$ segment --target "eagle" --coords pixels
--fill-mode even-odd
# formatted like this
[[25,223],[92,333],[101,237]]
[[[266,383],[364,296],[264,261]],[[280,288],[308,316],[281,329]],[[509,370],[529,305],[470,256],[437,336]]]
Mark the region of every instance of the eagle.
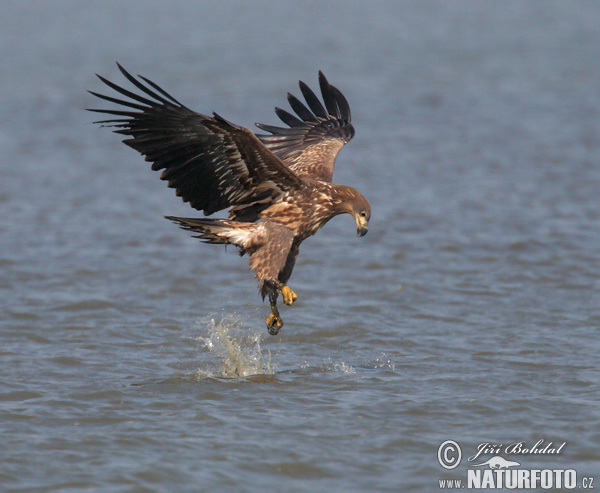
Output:
[[280,293],[285,304],[291,305],[299,298],[287,284],[295,264],[302,241],[313,235],[335,216],[346,213],[354,217],[358,236],[366,235],[371,214],[370,204],[362,194],[352,187],[331,183],[338,151],[355,136],[349,105],[342,93],[328,81],[320,70],[318,78],[323,102],[302,80],[298,84],[306,104],[288,92],[287,98],[295,115],[278,107],[274,110],[286,127],[255,123],[265,134],[257,134],[214,113],[210,116],[191,110],[150,80],[142,76],[133,76],[117,63],[120,72],[137,90],[126,89],[97,74],[99,80],[128,100],[89,91],[92,95],[120,106],[116,109],[88,109],[95,112],[111,115],[110,119],[95,122],[127,137],[123,142],[143,155],[153,170],[162,170],[160,178],[193,208],[207,216],[228,208],[228,219],[165,216],[207,243],[236,245],[241,255],[248,254],[250,267],[255,273],[263,300],[268,295],[271,311],[266,321],[268,332],[275,336],[284,324],[276,304]]

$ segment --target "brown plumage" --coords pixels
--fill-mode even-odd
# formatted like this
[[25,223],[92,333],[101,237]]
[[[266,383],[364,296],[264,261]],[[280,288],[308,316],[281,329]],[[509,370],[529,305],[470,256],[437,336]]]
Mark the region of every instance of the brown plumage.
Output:
[[120,72],[142,93],[131,92],[98,75],[102,82],[132,101],[119,99],[90,91],[93,95],[126,108],[89,110],[114,115],[112,119],[95,122],[116,128],[115,132],[131,137],[122,142],[143,154],[154,170],[162,170],[161,178],[187,203],[207,215],[229,207],[229,219],[167,217],[186,229],[198,233],[198,237],[209,243],[233,244],[250,257],[250,268],[255,270],[263,298],[269,296],[272,312],[267,321],[269,332],[275,335],[283,324],[276,305],[278,295],[282,294],[285,303],[291,305],[297,297],[286,284],[291,275],[301,242],[318,231],[325,223],[338,214],[347,213],[354,216],[359,236],[366,234],[370,215],[370,204],[358,191],[350,187],[331,183],[335,160],[339,151],[354,135],[348,103],[342,94],[319,71],[319,82],[325,107],[305,83],[300,82],[300,88],[308,107],[288,93],[288,101],[298,117],[279,108],[275,112],[289,128],[256,124],[271,135],[256,135],[246,128],[231,123],[215,113],[211,117],[190,110],[154,83],[143,77],[135,78],[119,65]]

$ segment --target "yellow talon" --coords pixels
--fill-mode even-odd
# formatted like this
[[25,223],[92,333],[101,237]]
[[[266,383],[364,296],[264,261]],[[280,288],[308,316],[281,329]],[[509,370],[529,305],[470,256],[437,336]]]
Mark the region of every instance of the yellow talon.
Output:
[[266,324],[270,326],[273,325],[277,327],[281,327],[283,324],[281,317],[272,313],[267,317],[266,322]]
[[297,294],[290,288],[286,285],[284,285],[281,289],[281,291],[284,303],[291,306],[298,298]]
[[271,313],[267,318],[266,322],[268,330],[271,335],[276,335],[279,331],[279,330],[283,325],[283,321],[278,314]]

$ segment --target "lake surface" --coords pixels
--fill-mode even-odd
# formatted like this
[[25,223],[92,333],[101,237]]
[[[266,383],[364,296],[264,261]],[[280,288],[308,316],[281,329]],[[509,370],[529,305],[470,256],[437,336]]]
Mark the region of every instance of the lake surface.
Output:
[[[559,454],[508,455],[504,450],[482,454],[479,463],[498,454],[528,469],[576,469],[578,478],[600,476],[600,63],[600,4],[596,2],[414,2],[3,2],[0,30],[1,74],[0,287],[0,490],[15,491],[438,491],[438,479],[465,479],[479,444],[566,444]],[[277,123],[273,106],[287,107],[286,92],[298,93],[299,78],[316,88],[319,68],[351,103],[356,138],[339,155],[334,181],[358,187],[371,202],[373,211],[369,235],[357,239],[353,219],[341,215],[303,244],[290,285],[300,296],[294,307],[281,309],[285,325],[278,337],[268,335],[263,321],[270,311],[236,249],[202,244],[164,219],[164,215],[195,215],[119,137],[90,123],[96,116],[83,110],[100,104],[85,90],[104,91],[96,72],[125,85],[114,61],[155,81],[189,107],[206,113],[214,110],[238,124]],[[463,452],[461,465],[448,471],[438,463],[438,449],[444,440],[456,440]]]

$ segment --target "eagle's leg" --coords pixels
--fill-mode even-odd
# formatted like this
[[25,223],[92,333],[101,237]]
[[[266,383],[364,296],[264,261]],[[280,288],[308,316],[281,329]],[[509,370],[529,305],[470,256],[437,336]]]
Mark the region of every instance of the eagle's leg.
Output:
[[279,330],[283,325],[283,321],[280,315],[276,304],[277,296],[277,291],[273,291],[269,293],[269,298],[271,309],[271,314],[267,317],[266,322],[269,334],[274,335],[278,334]]

